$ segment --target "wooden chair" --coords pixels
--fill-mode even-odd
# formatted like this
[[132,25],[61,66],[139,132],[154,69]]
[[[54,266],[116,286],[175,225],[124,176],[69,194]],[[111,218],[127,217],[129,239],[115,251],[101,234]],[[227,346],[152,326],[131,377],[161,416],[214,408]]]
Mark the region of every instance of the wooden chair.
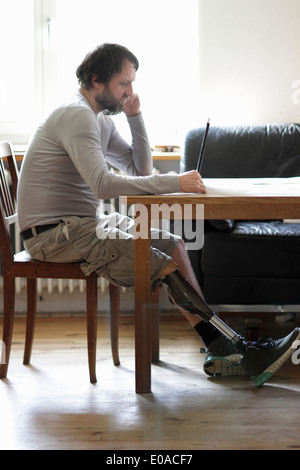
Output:
[[[16,199],[18,179],[18,171],[15,159],[9,143],[4,142],[0,144],[0,190],[1,194],[0,213],[0,247],[2,259],[3,273],[3,342],[5,346],[5,363],[1,364],[0,373],[0,378],[6,378],[11,347],[14,316],[15,294],[15,277],[27,278],[27,314],[25,347],[23,364],[29,364],[31,355],[37,306],[37,278],[56,279],[84,279],[86,283],[87,342],[90,382],[96,384],[96,351],[97,329],[97,274],[93,273],[87,277],[83,274],[79,262],[62,263],[40,262],[31,259],[28,253],[24,251],[14,254],[11,238],[11,225],[17,221],[17,216],[12,199]],[[113,361],[115,365],[119,365],[118,347],[119,307],[119,288],[110,284],[110,308],[111,340]],[[10,176],[13,198],[6,177],[5,162]]]

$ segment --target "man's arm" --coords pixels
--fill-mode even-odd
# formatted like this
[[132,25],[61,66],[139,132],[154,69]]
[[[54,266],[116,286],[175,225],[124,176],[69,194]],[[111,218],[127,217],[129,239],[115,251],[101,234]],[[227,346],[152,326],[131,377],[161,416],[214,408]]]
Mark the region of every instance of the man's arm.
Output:
[[152,174],[152,157],[151,150],[145,126],[142,115],[140,111],[140,101],[138,95],[134,94],[127,100],[124,111],[130,127],[132,138],[131,146],[121,137],[115,127],[113,129],[106,155],[106,158],[109,163],[125,173],[132,176],[144,176]]
[[[149,175],[143,176],[127,175],[117,175],[110,172],[104,157],[101,144],[99,124],[95,118],[94,114],[85,109],[81,110],[76,109],[72,109],[72,113],[59,122],[56,127],[57,135],[65,150],[71,158],[77,170],[99,200],[100,199],[106,199],[128,194],[148,194],[169,193],[181,191],[188,192],[195,192],[199,191],[200,177],[196,171],[181,175]],[[143,166],[143,155],[140,155],[139,160]],[[139,115],[128,119],[138,119]],[[117,139],[118,146],[121,140]],[[128,161],[127,152],[125,161]],[[118,161],[122,161],[122,155]]]

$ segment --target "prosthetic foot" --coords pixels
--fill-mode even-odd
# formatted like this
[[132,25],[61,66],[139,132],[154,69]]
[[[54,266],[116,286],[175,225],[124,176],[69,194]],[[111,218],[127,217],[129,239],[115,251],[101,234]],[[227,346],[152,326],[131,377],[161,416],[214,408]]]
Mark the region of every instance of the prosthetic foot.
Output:
[[240,352],[245,353],[245,347],[244,338],[243,338],[235,332],[216,315],[207,304],[181,274],[178,270],[170,274],[166,275],[162,282],[168,286],[167,290],[173,302],[181,308],[189,313],[197,316],[206,322],[210,322],[212,324],[225,336],[231,340],[235,348]]

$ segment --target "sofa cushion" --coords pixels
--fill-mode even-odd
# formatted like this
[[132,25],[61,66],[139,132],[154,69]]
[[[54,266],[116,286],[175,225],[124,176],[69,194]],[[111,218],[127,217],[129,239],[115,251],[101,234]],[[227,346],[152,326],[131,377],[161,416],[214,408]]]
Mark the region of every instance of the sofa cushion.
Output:
[[250,277],[221,277],[210,275],[206,275],[203,280],[203,290],[206,300],[209,304],[230,305],[230,304],[249,305],[261,304],[266,305],[276,305],[300,304],[300,298],[299,279],[282,279]]
[[300,260],[300,223],[284,223],[280,221],[254,221],[252,222],[236,222],[235,228],[231,233],[213,232],[206,233],[201,260],[201,266],[204,276],[209,275],[220,277],[250,277],[288,279],[296,278],[300,279],[300,264],[294,260]]

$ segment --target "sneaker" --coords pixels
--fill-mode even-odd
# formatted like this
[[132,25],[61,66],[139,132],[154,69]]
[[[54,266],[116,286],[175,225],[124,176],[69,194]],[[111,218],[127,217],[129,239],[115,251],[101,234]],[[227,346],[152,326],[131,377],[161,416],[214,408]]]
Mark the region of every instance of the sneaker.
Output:
[[240,362],[240,366],[245,369],[246,375],[250,376],[254,382],[256,387],[262,386],[285,362],[298,347],[298,341],[300,337],[300,329],[297,328],[287,336],[277,340],[260,338],[257,342],[247,343],[245,352]]
[[238,376],[245,376],[247,371],[241,366],[241,362],[242,356],[234,347],[231,341],[225,337],[221,336],[212,341],[207,348],[206,355],[203,367],[205,373],[211,377]]

